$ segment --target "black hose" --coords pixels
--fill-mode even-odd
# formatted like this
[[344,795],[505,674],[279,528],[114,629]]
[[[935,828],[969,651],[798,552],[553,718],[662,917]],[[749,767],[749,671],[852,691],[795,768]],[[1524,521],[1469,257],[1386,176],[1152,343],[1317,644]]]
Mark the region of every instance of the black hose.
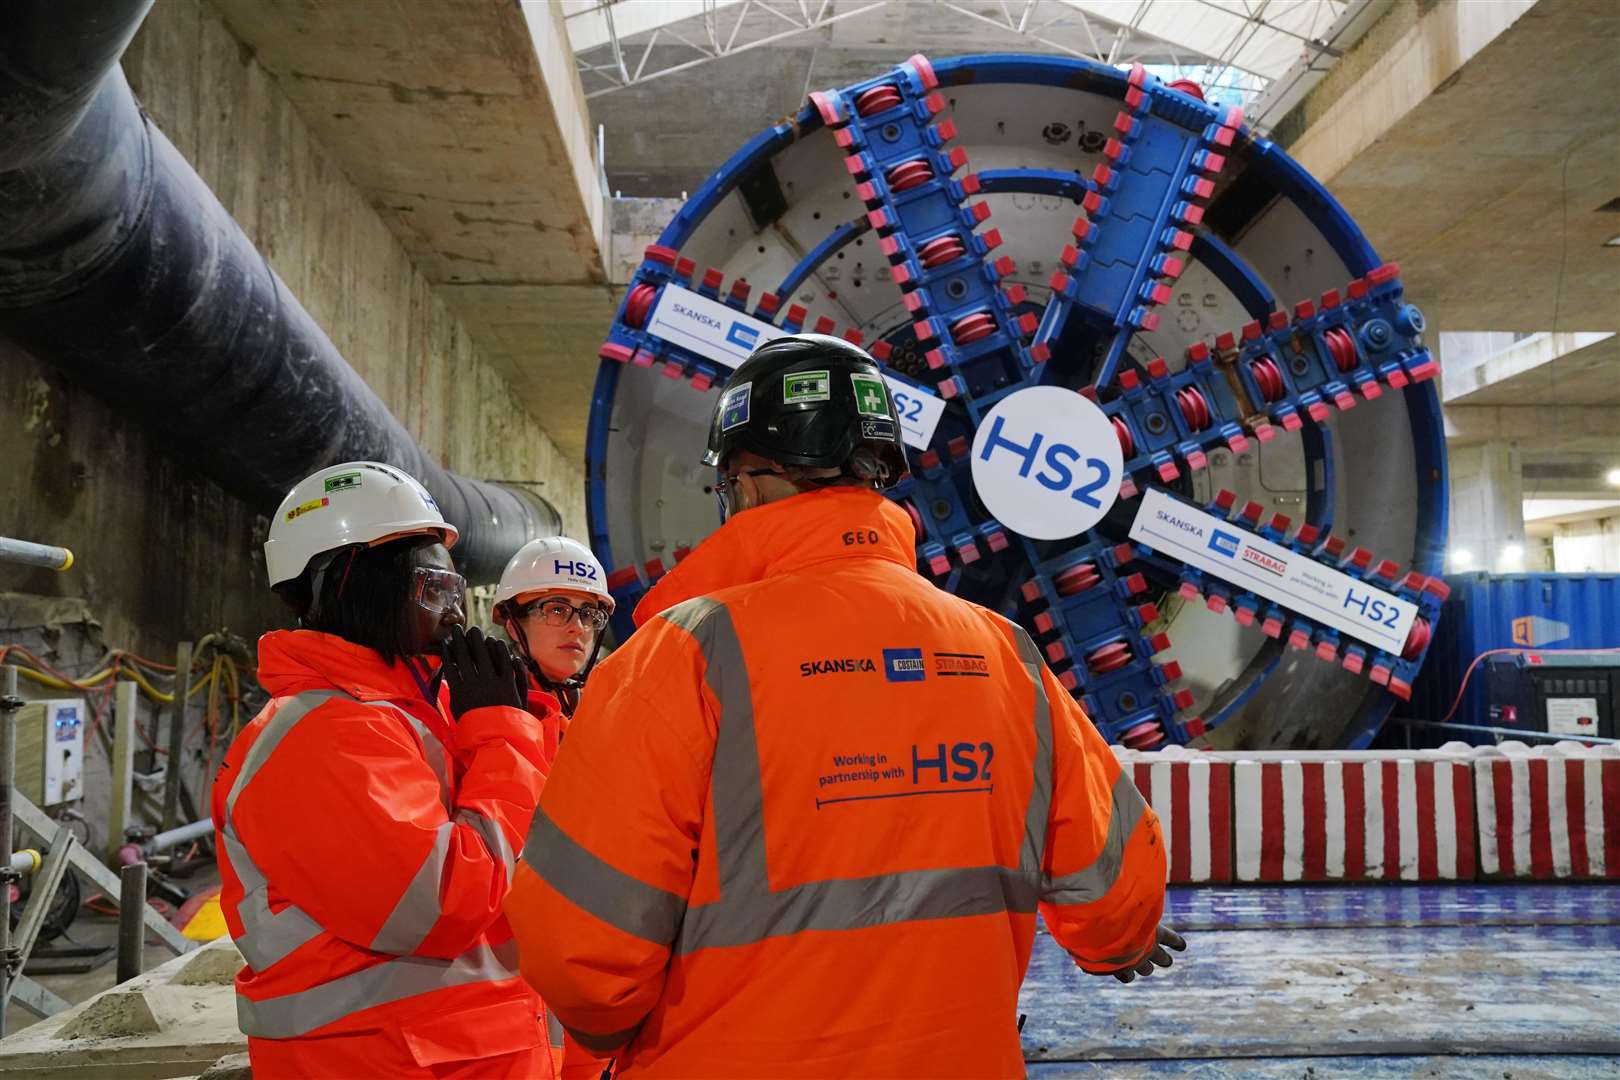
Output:
[[366,459],[391,463],[421,480],[462,535],[455,553],[458,568],[475,584],[495,581],[510,555],[527,540],[561,531],[555,508],[530,492],[449,473],[429,457],[335,348],[187,162],[140,109],[117,62],[152,0],[28,0],[7,6],[0,46],[0,332],[42,360],[52,363],[143,424],[165,450],[206,474],[259,511],[269,513],[298,480],[327,464]]

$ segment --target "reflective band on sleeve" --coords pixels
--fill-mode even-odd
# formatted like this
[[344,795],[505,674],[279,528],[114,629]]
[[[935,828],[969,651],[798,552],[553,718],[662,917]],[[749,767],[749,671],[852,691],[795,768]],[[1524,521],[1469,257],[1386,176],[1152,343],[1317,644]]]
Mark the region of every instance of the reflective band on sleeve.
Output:
[[565,1030],[560,1020],[549,1007],[544,1010],[545,1022],[546,1020],[549,1047],[560,1048],[564,1046]]
[[453,791],[447,751],[436,735],[428,729],[426,725],[405,709],[389,702],[374,702],[373,704],[394,710],[406,721],[422,742],[426,759],[438,779],[441,801],[448,814],[453,806]]
[[477,811],[464,808],[456,812],[453,819],[456,824],[466,825],[476,831],[483,840],[490,853],[498,859],[504,868],[507,882],[511,882],[515,864],[515,859],[504,831],[498,824]]
[[676,937],[686,906],[685,899],[622,873],[583,848],[551,821],[542,807],[536,810],[521,860],[566,899],[623,932],[655,944],[667,945]]
[[237,1002],[240,1030],[248,1036],[262,1038],[292,1038],[306,1035],[357,1012],[444,988],[517,977],[517,952],[511,942],[492,948],[483,944],[451,961],[420,957],[398,957],[299,992],[256,1001],[238,993]]
[[229,862],[243,888],[243,897],[235,909],[244,931],[234,942],[249,966],[256,972],[263,972],[323,932],[322,928],[294,904],[272,913],[267,898],[268,884],[233,831],[228,829],[221,832]]
[[323,932],[321,927],[295,904],[272,913],[268,903],[268,882],[250,856],[235,830],[233,814],[237,801],[248,784],[298,722],[325,701],[346,696],[337,691],[308,691],[290,698],[272,715],[251,746],[225,801],[224,827],[221,831],[230,864],[244,891],[235,911],[244,929],[235,943],[254,972],[262,972]]
[[437,826],[432,845],[409,884],[405,888],[383,925],[369,946],[374,951],[405,955],[413,953],[429,935],[441,915],[440,889],[454,825],[450,821]]
[[1033,684],[1034,694],[1033,722],[1036,745],[1034,760],[1034,776],[1025,818],[1025,835],[1020,857],[1020,870],[1038,876],[1044,860],[1046,839],[1052,802],[1053,739],[1051,708],[1042,677],[1044,662],[1036,645],[1026,632],[1015,624],[1010,624],[1019,655]]
[[1146,810],[1146,804],[1127,771],[1122,768],[1113,785],[1108,829],[1102,849],[1091,865],[1081,870],[1050,879],[1043,892],[1043,900],[1057,904],[1087,904],[1103,898],[1118,878],[1123,866],[1125,846]]

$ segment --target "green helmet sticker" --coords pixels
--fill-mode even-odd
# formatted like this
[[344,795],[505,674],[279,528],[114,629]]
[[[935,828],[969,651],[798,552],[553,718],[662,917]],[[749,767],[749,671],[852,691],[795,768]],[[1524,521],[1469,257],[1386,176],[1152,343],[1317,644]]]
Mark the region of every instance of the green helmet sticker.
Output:
[[886,388],[882,378],[878,376],[851,373],[850,377],[854,391],[858,415],[888,418],[890,413]]
[[814,402],[826,402],[830,400],[830,370],[816,370],[786,373],[783,377],[783,405],[789,405]]
[[324,482],[324,491],[329,493],[335,491],[352,489],[361,486],[362,476],[359,471],[338,474],[328,477]]

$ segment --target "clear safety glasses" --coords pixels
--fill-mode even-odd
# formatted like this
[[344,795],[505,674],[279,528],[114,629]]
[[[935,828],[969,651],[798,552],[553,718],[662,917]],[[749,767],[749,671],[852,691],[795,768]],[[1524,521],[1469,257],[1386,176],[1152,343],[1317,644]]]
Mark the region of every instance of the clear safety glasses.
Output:
[[465,611],[466,580],[455,571],[417,566],[413,571],[413,600],[431,612]]
[[577,618],[584,629],[592,633],[600,632],[608,622],[609,615],[604,607],[588,603],[577,606],[565,600],[552,598],[532,602],[521,609],[520,616],[526,619],[533,618],[548,626],[565,627]]
[[732,512],[731,494],[735,489],[735,481],[742,476],[759,476],[772,474],[777,470],[766,468],[756,468],[728,474],[724,469],[717,470],[717,476],[712,488],[718,503],[721,521],[727,521]]

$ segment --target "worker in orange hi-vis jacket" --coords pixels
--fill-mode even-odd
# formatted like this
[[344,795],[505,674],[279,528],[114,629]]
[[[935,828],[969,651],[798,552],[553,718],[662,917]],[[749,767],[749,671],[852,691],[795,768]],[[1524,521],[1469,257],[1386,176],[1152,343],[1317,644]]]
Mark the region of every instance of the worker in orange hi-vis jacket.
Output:
[[731,377],[716,406],[707,455],[727,522],[650,591],[634,613],[639,630],[598,668],[546,786],[506,903],[525,974],[581,1045],[618,1058],[618,1077],[1020,1077],[1024,1071],[1015,1021],[1017,992],[1031,954],[1036,910],[1083,970],[1127,981],[1169,964],[1182,939],[1160,925],[1167,866],[1158,822],[1085,715],[1046,668],[1029,636],[1002,616],[938,590],[915,572],[913,524],[882,492],[907,472],[897,419],[878,366],[859,348],[830,337],[797,334],[762,345]]
[[357,462],[321,470],[295,487],[273,517],[266,553],[270,582],[299,615],[300,629],[267,633],[259,641],[259,681],[273,698],[233,742],[212,789],[226,926],[247,963],[236,978],[238,1015],[256,1079],[318,1077],[551,1078],[554,1069],[539,997],[518,972],[516,950],[501,905],[545,778],[542,723],[523,708],[528,681],[506,645],[462,630],[465,583],[449,560],[457,535],[416,480],[385,464]]

